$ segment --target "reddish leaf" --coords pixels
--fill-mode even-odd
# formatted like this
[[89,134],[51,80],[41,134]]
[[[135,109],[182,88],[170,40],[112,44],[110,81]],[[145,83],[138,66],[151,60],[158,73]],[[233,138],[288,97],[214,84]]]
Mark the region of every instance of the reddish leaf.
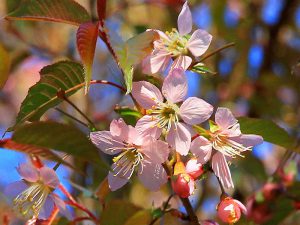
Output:
[[79,26],[77,33],[77,47],[81,58],[84,65],[85,79],[85,93],[89,92],[88,91],[91,78],[92,74],[92,67],[94,56],[99,29],[99,23],[94,24],[91,22],[87,22],[89,23],[84,23]]
[[106,0],[97,0],[97,8],[98,16],[101,26],[105,25],[104,24],[104,21],[106,17]]
[[7,16],[6,19],[19,20],[34,20],[51,21],[58,22],[67,23],[75,25],[78,25],[82,23],[90,21],[90,17],[88,13],[85,8],[73,0],[23,0],[20,4],[18,8]]
[[66,163],[59,157],[50,150],[47,148],[39,147],[27,144],[24,144],[18,143],[10,139],[2,139],[4,140],[0,140],[0,148],[4,148],[6,149],[18,151],[23,153],[31,155],[35,155],[49,159],[54,161],[61,162],[71,167],[70,165]]

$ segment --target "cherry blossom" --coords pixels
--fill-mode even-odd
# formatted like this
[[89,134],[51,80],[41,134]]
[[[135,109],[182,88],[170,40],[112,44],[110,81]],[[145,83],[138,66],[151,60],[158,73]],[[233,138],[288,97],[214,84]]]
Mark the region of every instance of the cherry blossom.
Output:
[[235,223],[239,220],[241,216],[241,212],[242,212],[246,215],[247,214],[247,210],[245,206],[239,201],[230,197],[227,197],[223,198],[217,207],[217,212],[218,216],[223,222],[231,224]]
[[[166,140],[176,151],[182,155],[187,155],[191,144],[191,134],[186,124],[192,125],[201,123],[205,121],[212,115],[213,107],[202,99],[195,97],[190,97],[184,100],[187,94],[187,80],[182,68],[178,68],[171,71],[164,81],[162,88],[162,94],[157,87],[150,83],[145,81],[134,82],[133,85],[132,94],[138,103],[147,110],[147,114],[138,121],[136,127],[139,132],[144,136],[151,135],[156,139],[160,136],[163,129],[166,131]],[[179,105],[178,104],[183,101],[180,107]],[[165,102],[163,96],[164,96],[166,100]]]
[[198,57],[205,53],[209,46],[212,39],[212,36],[204,30],[198,29],[191,35],[189,34],[192,30],[192,17],[191,12],[188,5],[186,0],[178,17],[178,30],[173,28],[171,32],[164,32],[156,30],[160,37],[159,39],[154,42],[154,49],[151,55],[143,60],[143,72],[150,74],[156,73],[162,70],[165,70],[172,58],[174,59],[172,66],[172,68],[176,68],[181,67],[185,70],[190,66],[192,62],[192,58],[190,55],[194,57]]
[[55,194],[53,192],[58,186],[60,182],[54,170],[50,168],[44,166],[40,168],[36,168],[29,164],[21,164],[17,169],[18,173],[20,174],[23,179],[21,181],[17,181],[7,186],[5,190],[5,193],[8,197],[13,199],[13,206],[16,212],[18,213],[27,220],[36,218],[37,219],[47,219],[51,214],[55,206],[59,208],[60,212],[69,218],[69,212],[66,208],[64,201],[62,200]]
[[219,107],[215,115],[215,120],[216,124],[211,124],[210,130],[210,134],[208,139],[202,136],[197,137],[191,144],[191,152],[197,157],[199,162],[203,164],[207,162],[211,159],[212,168],[217,177],[218,177],[225,188],[232,188],[234,187],[229,168],[227,163],[227,159],[231,159],[237,156],[243,157],[242,152],[249,150],[254,146],[263,142],[263,138],[258,135],[247,134],[247,135],[241,133],[240,126],[238,122],[233,115],[229,109],[225,108]]
[[167,182],[167,176],[165,171],[162,166],[162,163],[166,161],[169,153],[169,149],[168,144],[160,140],[157,140],[150,136],[145,136],[140,134],[135,127],[129,126],[125,123],[123,119],[113,120],[110,125],[110,131],[102,131],[92,132],[90,135],[92,142],[101,150],[105,153],[111,155],[118,155],[113,158],[113,164],[108,176],[109,187],[113,192],[126,184],[129,180],[136,168],[138,169],[138,177],[145,186],[151,190],[155,191],[159,189],[161,185]]

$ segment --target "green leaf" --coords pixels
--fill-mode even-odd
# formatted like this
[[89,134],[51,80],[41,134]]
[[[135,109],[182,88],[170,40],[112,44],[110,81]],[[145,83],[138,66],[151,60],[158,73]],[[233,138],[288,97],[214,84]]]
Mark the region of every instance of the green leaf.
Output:
[[82,65],[74,62],[68,61],[63,61],[44,67],[40,72],[40,81],[30,88],[28,93],[25,99],[22,103],[21,107],[16,120],[16,124],[12,129],[26,121],[34,121],[39,120],[42,115],[49,109],[57,105],[63,101],[59,97],[58,99],[57,93],[62,90],[65,92],[66,96],[69,96],[73,94],[78,90],[84,86],[84,73]]
[[144,58],[152,52],[153,48],[153,43],[158,37],[157,32],[153,31],[148,31],[137,35],[131,38],[124,43],[118,35],[112,32],[110,35],[110,40],[113,48],[117,57],[119,66],[124,73],[124,77],[127,89],[127,94],[131,92],[132,88],[132,82],[133,78],[134,66],[141,62]]
[[122,225],[132,216],[141,209],[129,202],[118,200],[113,200],[109,202],[108,202],[102,213],[100,220],[100,224],[115,225]]
[[77,41],[77,45],[78,51],[84,65],[85,79],[85,93],[87,93],[89,89],[90,82],[92,75],[92,68],[94,57],[96,45],[97,40],[99,31],[99,24],[97,23],[95,24],[91,22],[87,22],[89,23],[84,23],[79,26],[76,37]]
[[88,139],[84,133],[77,128],[73,126],[59,123],[55,122],[48,121],[46,122],[35,122],[28,124],[23,125],[17,128],[13,134],[12,140],[18,143],[27,144],[39,147],[45,148],[52,149],[66,153],[83,160],[90,161],[96,163],[104,164],[101,160],[98,151],[97,147]]
[[295,150],[295,143],[296,143],[295,139],[288,134],[284,129],[280,127],[275,123],[269,120],[259,119],[250,118],[244,117],[240,117],[242,118],[238,118],[240,125],[242,133],[247,134],[254,134],[261,135],[264,139],[265,141],[293,150]]
[[34,20],[49,21],[66,23],[76,25],[86,22],[91,21],[90,17],[86,9],[79,4],[73,0],[23,0],[17,9],[8,15],[6,18],[12,20]]
[[192,69],[192,71],[200,74],[208,74],[206,73],[214,75],[217,74],[217,73],[211,70],[202,63],[197,63],[199,64],[194,65]]
[[126,123],[131,125],[135,126],[136,123],[138,119],[140,119],[143,115],[139,112],[133,109],[126,107],[117,107],[114,109],[116,113],[117,113],[123,118]]
[[11,62],[10,57],[8,53],[3,47],[0,43],[0,89],[2,89],[5,84],[9,74],[9,71]]

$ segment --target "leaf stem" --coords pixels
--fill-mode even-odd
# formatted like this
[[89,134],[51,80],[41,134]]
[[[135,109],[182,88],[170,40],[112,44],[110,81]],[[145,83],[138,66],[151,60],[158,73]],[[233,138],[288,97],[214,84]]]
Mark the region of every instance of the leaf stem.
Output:
[[75,121],[88,128],[90,126],[77,118],[66,112],[58,108],[55,108],[55,110],[56,110],[62,114],[70,118],[71,119],[73,119]]
[[235,43],[233,42],[230,43],[225,45],[217,49],[212,52],[209,53],[202,58],[201,58],[199,62],[201,62],[220,52],[225,49],[226,49],[235,45]]

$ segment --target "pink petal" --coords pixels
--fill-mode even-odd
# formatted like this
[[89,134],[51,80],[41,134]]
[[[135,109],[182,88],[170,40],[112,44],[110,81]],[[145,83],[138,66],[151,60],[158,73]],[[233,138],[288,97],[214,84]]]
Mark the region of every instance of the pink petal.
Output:
[[212,150],[212,143],[204,137],[200,136],[198,137],[192,141],[190,151],[196,156],[198,161],[203,164],[205,164],[209,159],[210,161]]
[[119,149],[123,147],[123,145],[122,140],[119,140],[113,137],[109,131],[98,131],[94,132],[91,132],[90,135],[91,141],[102,151],[107,154],[112,155],[119,153],[121,150]]
[[155,117],[148,115],[146,115],[137,121],[136,128],[140,135],[145,136],[149,135],[156,139],[161,135],[162,129],[157,127],[156,122],[157,124],[157,120]]
[[28,186],[24,181],[17,181],[15,182],[14,182],[5,187],[4,191],[4,195],[8,197],[11,200],[13,200],[16,196],[20,194],[29,187]]
[[142,69],[143,73],[148,74],[152,74],[157,73],[166,69],[171,59],[170,53],[166,51],[164,51],[158,50],[160,51],[155,51],[150,55],[145,58],[142,62]]
[[118,139],[122,140],[123,141],[127,141],[128,139],[128,126],[122,118],[121,118],[117,120],[113,120],[110,125],[110,131],[111,135]]
[[196,97],[191,97],[186,100],[183,103],[180,108],[180,115],[183,120],[188,124],[195,125],[203,122],[210,118],[211,115],[213,111],[213,106],[201,99]]
[[155,163],[160,164],[166,161],[168,157],[169,153],[169,148],[167,143],[166,142],[154,139],[151,137],[149,137],[148,140],[145,145],[142,146],[142,151],[151,161]]
[[202,166],[202,164],[197,162],[199,161],[196,159],[190,159],[186,164],[186,173],[193,173],[199,171]]
[[172,146],[178,153],[182,155],[186,155],[188,154],[191,142],[191,136],[190,132],[186,129],[184,125],[180,123],[178,123],[176,128],[174,124],[173,123],[170,130],[167,135],[166,139],[170,146]]
[[220,180],[222,184],[225,188],[234,188],[234,185],[232,180],[230,171],[226,160],[224,155],[222,153],[218,152],[212,156],[212,168],[215,174]]
[[225,129],[221,130],[221,132],[220,133],[229,137],[236,137],[241,135],[240,125],[241,124],[237,123],[235,124],[231,127],[229,129]]
[[181,55],[177,57],[173,63],[171,67],[172,70],[178,68],[182,68],[184,71],[188,69],[192,62],[192,61],[191,57],[187,56],[186,56]]
[[263,142],[263,138],[262,137],[258,135],[248,134],[247,135],[243,134],[244,135],[241,135],[237,137],[231,138],[233,140],[241,144],[246,147],[251,147],[261,144]]
[[150,83],[145,81],[141,81],[137,82],[133,82],[132,94],[133,96],[140,105],[146,109],[149,109],[153,107],[151,106],[156,106],[157,104],[157,102],[162,102],[163,100],[161,93],[157,87]]
[[64,215],[64,216],[70,220],[72,219],[72,217],[70,212],[67,208],[65,203],[60,197],[53,193],[50,195],[54,202],[57,207],[58,207],[60,214]]
[[247,209],[245,205],[239,201],[235,199],[233,201],[238,204],[239,207],[244,214],[245,215],[247,215]]
[[195,182],[193,178],[191,176],[189,183],[188,181],[189,188],[189,192],[191,196],[194,192],[195,188]]
[[24,163],[24,164],[19,165],[19,167],[17,169],[18,173],[27,181],[32,182],[36,182],[39,178],[38,170],[31,165],[29,164]]
[[178,29],[180,34],[183,35],[190,33],[192,29],[192,16],[191,12],[187,3],[189,3],[186,1],[183,6],[181,11],[178,17],[178,22],[177,20],[178,25]]
[[227,129],[232,126],[236,124],[238,122],[229,109],[221,107],[219,107],[216,112],[215,117],[215,121],[219,127],[220,126],[223,129]]
[[109,172],[108,177],[109,188],[113,191],[114,191],[120,188],[126,184],[129,180],[132,174],[132,170],[129,170],[126,174],[122,174],[120,171],[121,168],[116,166],[115,162],[112,166],[112,168],[113,172]]
[[188,89],[187,80],[183,70],[181,69],[173,69],[168,75],[165,79],[162,88],[162,92],[165,97],[168,101],[172,103],[176,103],[182,101],[183,101],[187,94]]
[[145,161],[140,165],[139,169],[138,176],[140,180],[146,188],[147,187],[149,190],[154,191],[158,191],[162,185],[166,183],[167,181],[167,175],[164,169],[161,164],[157,164],[153,162],[148,161]]
[[54,170],[50,168],[46,167],[42,167],[41,169],[40,167],[40,175],[44,183],[48,186],[55,189],[59,184],[60,183],[58,178]]
[[145,137],[145,136],[138,132],[137,128],[131,126],[127,126],[129,127],[128,134],[128,143],[134,144],[140,146],[143,144]]
[[207,50],[210,44],[212,39],[212,35],[211,35],[207,32],[205,30],[197,29],[192,35],[188,42],[187,46],[191,53],[196,57],[198,57],[204,54]]
[[38,216],[38,219],[42,219],[44,220],[48,219],[51,215],[52,212],[54,208],[54,202],[52,198],[48,196],[46,199],[46,200],[43,206],[42,207],[40,212]]

